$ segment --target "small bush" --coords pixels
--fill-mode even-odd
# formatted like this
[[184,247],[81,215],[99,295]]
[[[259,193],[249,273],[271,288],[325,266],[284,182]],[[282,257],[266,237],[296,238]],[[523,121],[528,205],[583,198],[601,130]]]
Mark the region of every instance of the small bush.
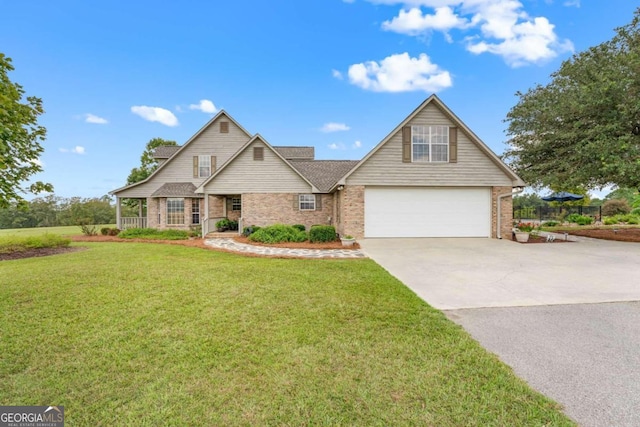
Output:
[[550,227],[554,227],[560,224],[558,223],[560,222],[551,220],[543,223],[543,226]]
[[80,227],[83,234],[83,235],[90,236],[96,236],[98,233],[97,227],[95,225],[81,224]]
[[631,208],[627,200],[623,199],[613,199],[605,201],[602,207],[602,216],[612,216],[620,214],[627,214],[631,212]]
[[202,236],[202,226],[200,225],[192,225],[190,228],[189,233],[190,237],[198,237]]
[[639,218],[636,216],[631,216],[628,221],[627,223],[629,224],[636,225],[640,223],[640,218]]
[[603,224],[606,225],[613,225],[618,224],[618,221],[616,217],[605,217],[603,221]]
[[305,232],[306,230],[306,229],[305,225],[299,224],[295,224],[291,227],[298,229],[300,231]]
[[337,237],[335,229],[333,226],[323,225],[315,225],[310,228],[309,234],[309,238],[310,242],[314,243],[323,242],[327,242],[336,241]]
[[109,229],[109,236],[117,236],[121,231],[121,230],[115,227]]
[[100,230],[101,235],[106,236],[117,236],[120,232],[121,230],[117,228],[103,227]]
[[261,227],[253,225],[252,226],[244,227],[243,231],[243,235],[248,237],[249,236],[253,233],[259,230]]
[[630,213],[633,215],[638,216],[640,216],[640,207],[638,207],[633,209],[632,209]]
[[577,223],[577,221],[581,216],[582,215],[575,213],[574,213],[567,215],[565,218],[565,222],[573,223]]
[[291,226],[280,224],[276,224],[271,226],[260,228],[252,233],[248,238],[249,240],[264,243],[271,243],[269,244],[287,242],[303,242],[307,240],[307,234]]
[[109,235],[110,229],[109,227],[102,227],[100,230],[101,235],[105,236]]
[[118,236],[122,238],[135,239],[135,238],[142,239],[169,240],[184,240],[189,238],[189,231],[171,229],[159,230],[151,228],[132,228],[120,232]]
[[592,217],[586,216],[579,216],[576,220],[575,222],[579,225],[588,225],[592,224],[594,220]]
[[37,236],[28,236],[24,237],[12,236],[4,237],[0,238],[0,253],[8,253],[23,252],[32,249],[66,247],[70,244],[71,240],[58,235],[50,234],[44,234]]

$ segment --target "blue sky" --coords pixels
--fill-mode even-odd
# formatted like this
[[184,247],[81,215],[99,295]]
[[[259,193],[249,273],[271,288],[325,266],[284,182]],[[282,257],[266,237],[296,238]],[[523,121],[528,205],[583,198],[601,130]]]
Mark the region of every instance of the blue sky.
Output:
[[12,58],[16,69],[9,77],[43,101],[46,112],[39,121],[49,131],[41,160],[45,170],[35,178],[53,183],[57,196],[99,197],[123,185],[148,141],[156,136],[183,143],[223,108],[252,133],[259,133],[274,145],[313,145],[318,159],[360,159],[431,93],[435,93],[498,155],[506,149],[503,119],[517,100],[515,91],[525,91],[537,83],[544,84],[565,59],[575,53],[613,37],[614,29],[631,21],[635,6],[630,0],[571,0],[420,0],[190,1],[174,2],[128,1],[90,2],[86,1],[0,0],[3,18],[0,27],[0,51]]

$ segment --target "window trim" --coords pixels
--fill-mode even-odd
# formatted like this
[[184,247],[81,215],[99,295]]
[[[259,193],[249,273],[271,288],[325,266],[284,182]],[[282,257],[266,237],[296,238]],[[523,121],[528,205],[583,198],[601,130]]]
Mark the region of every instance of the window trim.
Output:
[[[411,163],[450,163],[450,149],[451,145],[450,140],[450,127],[443,125],[431,125],[427,126],[423,125],[415,125],[411,127]],[[417,145],[428,147],[428,154],[427,159],[415,159],[414,147]],[[433,160],[434,147],[441,147],[446,145],[446,159],[442,160]],[[414,137],[414,133],[418,133],[418,129],[427,130],[423,135],[426,140],[423,142],[415,142]],[[447,143],[434,142],[435,137],[442,137]],[[442,130],[439,135],[437,130]]]
[[[198,155],[198,178],[206,178],[210,176],[211,175],[212,167],[211,156],[209,155]],[[208,173],[205,175],[202,174],[202,168],[206,166],[201,166],[204,164],[208,164]]]
[[[200,199],[196,198],[192,198],[191,201],[191,224],[200,224],[200,218],[201,220],[200,213],[201,215],[200,208]],[[194,221],[195,216],[193,215],[197,215],[198,221]],[[198,208],[196,209],[193,208]]]
[[[184,204],[184,198],[166,198],[166,225],[185,225]],[[182,211],[176,210],[171,210],[170,202],[180,202],[182,205]],[[173,222],[177,217],[181,217],[181,222]],[[172,208],[175,209],[175,207]]]
[[[314,211],[317,209],[316,196],[315,194],[299,194],[298,197],[298,207],[300,211]],[[306,204],[314,206],[311,208],[303,208],[303,205],[307,205]]]
[[[241,197],[231,197],[231,211],[241,211],[242,207]],[[237,204],[236,202],[237,200]],[[237,206],[237,210],[236,208]]]

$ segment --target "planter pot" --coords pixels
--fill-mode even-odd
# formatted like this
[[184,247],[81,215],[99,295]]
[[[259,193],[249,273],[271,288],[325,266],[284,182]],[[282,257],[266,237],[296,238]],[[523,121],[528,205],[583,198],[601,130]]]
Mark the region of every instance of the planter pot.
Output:
[[516,231],[515,233],[516,241],[521,243],[525,243],[528,242],[530,234],[529,232]]
[[341,238],[342,246],[345,247],[350,247],[354,245],[355,241],[355,239],[349,239]]

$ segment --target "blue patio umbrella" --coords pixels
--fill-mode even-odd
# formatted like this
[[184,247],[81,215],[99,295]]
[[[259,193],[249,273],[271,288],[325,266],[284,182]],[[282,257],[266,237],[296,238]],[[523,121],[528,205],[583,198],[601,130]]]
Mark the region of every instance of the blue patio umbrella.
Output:
[[557,192],[542,198],[542,200],[550,202],[554,201],[563,202],[580,200],[584,198],[584,196],[571,193],[567,192]]

